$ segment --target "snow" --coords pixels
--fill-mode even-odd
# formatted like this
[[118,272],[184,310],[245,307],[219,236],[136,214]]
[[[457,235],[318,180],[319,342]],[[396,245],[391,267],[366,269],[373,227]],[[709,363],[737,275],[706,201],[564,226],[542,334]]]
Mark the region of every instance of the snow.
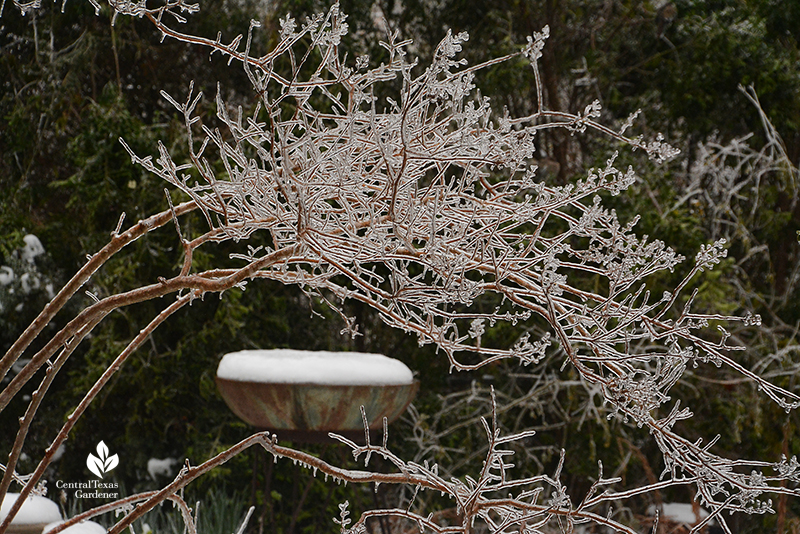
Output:
[[63,456],[66,450],[64,444],[62,443],[55,451],[52,457],[52,461],[55,462],[60,460]]
[[[106,534],[106,528],[97,523],[92,521],[83,521],[69,527],[60,532],[67,534]],[[44,527],[43,534],[48,534],[46,533],[62,523],[64,521],[59,521],[48,524]]]
[[21,258],[29,262],[33,262],[34,258],[44,253],[45,251],[43,246],[39,238],[31,234],[27,234],[23,239],[25,245],[22,249]]
[[14,271],[9,266],[0,266],[0,285],[4,286],[10,284],[14,280],[15,276]]
[[[53,501],[44,497],[38,496],[29,496],[25,501],[19,511],[11,522],[12,525],[27,525],[44,524],[62,520],[58,505]],[[19,493],[7,493],[0,507],[0,523],[4,520],[13,505],[19,496]]]
[[29,273],[25,273],[20,276],[20,282],[22,290],[24,294],[28,294],[32,291],[38,289],[41,285],[39,279]]
[[402,362],[383,355],[354,352],[305,351],[286,349],[275,350],[247,350],[225,355],[220,362],[217,372],[218,377],[231,380],[270,383],[294,383],[336,385],[403,385],[413,383],[412,371]]
[[[663,503],[660,508],[659,517],[678,523],[692,525],[699,521],[693,510],[692,504],[682,503]],[[710,512],[700,507],[699,512],[700,521],[708,516]],[[652,504],[648,509],[648,514],[655,515],[656,506]]]
[[178,458],[168,458],[162,459],[154,458],[150,458],[147,463],[147,469],[148,473],[153,480],[157,480],[157,476],[173,477],[176,473],[174,468],[182,463]]

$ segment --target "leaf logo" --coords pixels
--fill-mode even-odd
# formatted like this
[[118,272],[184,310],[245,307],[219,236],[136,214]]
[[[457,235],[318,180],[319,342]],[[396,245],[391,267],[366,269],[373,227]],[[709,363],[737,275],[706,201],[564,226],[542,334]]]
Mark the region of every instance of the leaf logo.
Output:
[[87,458],[87,466],[90,471],[97,476],[102,479],[104,474],[112,470],[118,465],[119,461],[118,455],[116,454],[109,456],[109,449],[102,440],[98,444],[96,449],[98,456],[90,453]]

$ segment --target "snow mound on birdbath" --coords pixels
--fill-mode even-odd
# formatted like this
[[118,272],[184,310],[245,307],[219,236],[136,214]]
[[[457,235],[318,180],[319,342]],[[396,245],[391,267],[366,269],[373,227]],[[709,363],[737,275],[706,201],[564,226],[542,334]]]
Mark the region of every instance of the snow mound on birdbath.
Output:
[[[106,529],[101,525],[92,521],[84,521],[75,524],[61,531],[64,534],[106,534]],[[43,534],[47,534],[51,530],[63,523],[63,520],[47,524],[43,530]]]
[[224,379],[252,382],[334,385],[404,385],[413,383],[413,376],[411,370],[401,362],[383,355],[353,352],[306,351],[286,349],[274,350],[247,350],[228,354],[223,357],[218,367],[217,376]]
[[[25,501],[11,523],[13,525],[27,525],[44,524],[61,520],[61,516],[58,505],[53,501],[41,496],[29,496]],[[0,522],[4,521],[19,495],[18,493],[7,493],[3,499],[0,509]]]

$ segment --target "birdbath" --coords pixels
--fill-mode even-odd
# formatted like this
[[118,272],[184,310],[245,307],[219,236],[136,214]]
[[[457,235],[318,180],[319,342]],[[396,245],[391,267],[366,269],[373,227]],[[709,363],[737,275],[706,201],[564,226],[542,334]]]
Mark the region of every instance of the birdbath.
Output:
[[275,432],[279,439],[312,442],[329,441],[328,433],[333,432],[359,442],[364,443],[364,425],[360,407],[364,408],[371,434],[378,436],[384,416],[390,423],[401,415],[414,397],[419,386],[408,367],[400,361],[383,355],[352,352],[307,351],[278,349],[274,350],[246,350],[225,355],[218,366],[216,382],[223,399],[237,416],[254,427]]
[[[11,522],[7,531],[10,534],[41,534],[46,525],[52,522],[61,520],[61,514],[58,505],[53,501],[42,496],[32,495],[27,498]],[[0,523],[5,519],[19,496],[17,493],[7,493],[0,504]]]

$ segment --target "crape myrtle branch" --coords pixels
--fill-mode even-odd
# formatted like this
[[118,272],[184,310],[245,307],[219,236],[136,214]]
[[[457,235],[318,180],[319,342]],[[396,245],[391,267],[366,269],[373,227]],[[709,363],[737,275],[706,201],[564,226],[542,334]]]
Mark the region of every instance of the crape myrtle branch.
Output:
[[[208,273],[201,273],[193,275],[180,275],[169,280],[163,279],[155,284],[105,298],[85,309],[56,335],[23,369],[4,389],[0,398],[6,399],[3,408],[44,362],[49,362],[49,357],[63,345],[55,363],[49,364],[40,386],[33,394],[25,414],[20,420],[20,427],[0,484],[0,495],[4,495],[15,476],[15,469],[31,423],[51,382],[60,368],[79,343],[107,314],[116,309],[173,293],[179,293],[177,300],[163,311],[130,342],[89,391],[67,421],[24,486],[21,495],[0,526],[0,532],[4,531],[13,519],[27,496],[35,489],[57,449],[66,439],[69,432],[91,402],[128,357],[142,344],[163,321],[186,304],[208,292],[217,293],[240,285],[253,275],[255,271],[271,261],[279,261],[292,252],[293,248],[289,247],[223,277],[218,277]],[[27,371],[36,366],[33,371]]]
[[[62,522],[48,531],[57,534],[72,526],[110,512],[120,512],[127,513],[132,510],[134,504],[148,499],[157,493],[156,491],[149,491],[126,497],[91,509],[78,514]],[[193,528],[196,534],[196,527],[195,522],[186,519],[191,519],[191,510],[181,496],[177,494],[173,494],[168,496],[165,500],[169,500],[179,507],[183,520],[190,532]]]
[[[684,259],[659,241],[633,233],[638,217],[624,225],[602,203],[602,195],[619,195],[635,181],[635,173],[615,168],[616,155],[572,185],[548,186],[536,175],[534,139],[539,131],[558,127],[579,134],[589,128],[645,152],[658,163],[678,154],[659,136],[651,142],[625,136],[632,117],[618,131],[599,124],[599,101],[574,114],[544,109],[537,63],[549,31],[534,34],[522,51],[468,68],[457,56],[468,35],[447,33],[426,69],[406,59],[408,42],[391,33],[383,43],[389,60],[374,69],[363,55],[350,67],[341,59],[339,44],[348,27],[337,5],[300,25],[289,16],[281,20],[280,42],[268,54],[255,56],[253,37],[257,22],[228,44],[175,31],[163,20],[166,13],[183,23],[182,12],[195,12],[197,5],[171,0],[151,9],[144,1],[110,3],[115,13],[149,18],[166,37],[207,47],[242,63],[258,97],[255,111],[230,110],[217,91],[217,119],[223,128],[207,126],[195,112],[202,96],[191,84],[185,101],[163,94],[183,116],[188,138],[188,163],[177,163],[160,142],[157,157],[139,157],[123,142],[133,161],[185,193],[192,201],[169,209],[147,224],[174,222],[185,254],[180,275],[102,299],[85,309],[43,347],[0,394],[0,410],[61,349],[23,419],[0,490],[7,491],[30,424],[53,376],[80,340],[112,309],[176,292],[179,299],[162,314],[208,292],[221,292],[261,276],[294,285],[331,303],[354,299],[372,306],[386,323],[417,335],[420,344],[433,343],[445,352],[453,369],[475,369],[504,358],[516,358],[524,365],[539,364],[555,337],[570,362],[588,384],[599,386],[610,411],[651,429],[672,479],[696,484],[701,501],[716,512],[726,509],[763,513],[770,507],[758,499],[764,492],[796,492],[768,485],[783,479],[797,482],[796,461],[772,464],[726,460],[687,440],[672,431],[674,424],[692,413],[675,405],[667,418],[657,419],[656,412],[672,400],[668,394],[690,363],[725,365],[757,383],[770,398],[789,411],[799,406],[799,395],[773,385],[736,362],[729,354],[740,349],[722,326],[716,336],[708,332],[711,320],[757,326],[760,318],[695,313],[691,308],[697,291],[687,298],[681,293],[698,273],[714,267],[725,256],[724,239],[701,248],[689,273],[674,290],[653,299],[644,281],[652,274],[673,269]],[[476,93],[473,78],[479,68],[526,57],[533,70],[538,112],[522,119],[494,114],[489,99]],[[479,496],[492,489],[543,482],[554,487],[552,510],[572,510],[558,476],[506,482],[505,450],[494,455],[497,435],[490,437],[490,455],[478,480],[446,483],[464,517],[485,512]],[[78,273],[0,362],[3,376],[50,319],[103,262],[129,242],[156,226],[146,226],[114,236],[102,256]],[[245,267],[192,274],[192,250],[206,243],[250,240],[257,232],[267,243],[232,257]],[[484,333],[499,322],[537,322],[548,324],[551,331],[534,341],[524,333],[512,347],[487,345]],[[183,237],[178,220],[183,211],[199,209],[209,226],[209,232],[191,241]],[[52,446],[23,491],[30,493],[55,452]],[[410,469],[440,484],[426,468],[393,459]],[[169,492],[168,487],[131,513],[151,508]],[[504,521],[517,521],[498,504],[493,510]],[[120,356],[123,362],[141,341],[139,335]],[[774,478],[754,470],[769,466],[778,471]],[[479,305],[495,294],[493,312]],[[736,472],[743,467],[755,468],[749,476]],[[67,437],[69,421],[55,441]]]
[[[745,364],[764,379],[775,380],[797,374],[797,364],[792,362],[791,354],[797,353],[797,325],[785,323],[785,311],[800,280],[800,262],[792,262],[782,271],[779,257],[773,254],[781,246],[767,246],[762,237],[769,217],[763,217],[777,207],[763,204],[773,191],[779,191],[778,210],[793,210],[800,199],[798,183],[800,171],[787,157],[784,144],[762,107],[752,87],[740,88],[761,118],[763,145],[754,146],[755,133],[725,141],[713,136],[697,144],[693,161],[671,207],[665,213],[683,209],[702,214],[705,234],[712,240],[723,238],[738,250],[735,264],[729,266],[736,271],[730,282],[737,294],[735,299],[747,306],[759,305],[769,319],[756,330],[733,327],[730,337],[748,346],[747,355],[759,355],[757,361]],[[698,373],[695,378],[720,385],[750,382],[749,378],[730,375],[710,377]],[[775,283],[768,288],[754,289],[760,285],[755,278],[766,269],[775,276]]]
[[[266,432],[253,435],[201,465],[193,467],[187,463],[173,482],[159,492],[149,492],[128,497],[88,511],[59,526],[55,533],[80,521],[114,510],[121,510],[127,514],[110,530],[110,534],[121,532],[154,507],[168,499],[179,499],[178,492],[190,482],[255,445],[259,445],[277,458],[287,458],[313,471],[315,475],[318,471],[339,481],[358,483],[402,484],[444,493],[455,501],[457,513],[461,519],[461,526],[443,526],[431,520],[434,514],[422,515],[409,509],[366,510],[352,528],[347,528],[347,503],[342,504],[342,517],[337,521],[345,532],[366,532],[365,523],[371,517],[387,516],[404,518],[432,532],[471,532],[476,519],[492,524],[496,513],[503,518],[501,529],[534,521],[545,523],[555,518],[577,523],[591,521],[610,527],[616,532],[635,533],[630,528],[607,517],[589,510],[590,505],[583,503],[574,510],[559,479],[563,463],[563,457],[553,477],[543,475],[520,480],[506,478],[506,471],[514,466],[504,461],[512,452],[499,448],[506,443],[526,437],[525,433],[513,436],[503,437],[484,420],[489,446],[486,463],[477,480],[468,477],[463,481],[456,478],[446,481],[437,475],[437,467],[403,462],[386,448],[386,426],[382,445],[359,446],[340,436],[336,437],[353,448],[356,459],[363,454],[373,453],[392,459],[399,472],[383,473],[339,468],[304,452],[277,445],[277,436]],[[616,482],[616,479],[605,480],[601,478],[592,488]],[[549,498],[539,499],[544,496],[546,486],[553,490]],[[510,497],[510,491],[518,491],[515,498]],[[498,499],[497,494],[506,495]]]
[[[385,45],[393,61],[365,77],[337,63],[342,18],[334,8],[324,17],[311,18],[306,26],[321,59],[311,80],[332,109],[324,114],[312,106],[312,85],[274,76],[274,56],[243,60],[267,114],[267,122],[259,122],[260,108],[244,124],[242,111],[233,120],[218,96],[218,115],[234,138],[230,143],[206,127],[201,152],[211,143],[220,152],[230,183],[220,184],[208,165],[196,166],[214,193],[180,179],[167,163],[154,170],[176,186],[190,189],[210,212],[246,220],[256,213],[275,242],[302,242],[315,261],[273,274],[273,278],[364,301],[378,310],[389,324],[417,333],[422,343],[433,342],[446,351],[454,368],[471,369],[506,356],[517,356],[525,363],[536,363],[550,339],[532,344],[525,339],[511,350],[480,345],[483,322],[528,320],[530,311],[549,321],[576,368],[590,381],[604,384],[607,402],[624,415],[660,431],[650,412],[670,400],[668,393],[690,361],[726,364],[763,383],[724,353],[740,348],[727,344],[727,332],[717,344],[693,334],[714,319],[758,324],[758,318],[693,314],[690,297],[677,319],[665,319],[695,274],[714,267],[725,254],[722,241],[701,250],[691,271],[675,291],[652,303],[644,286],[630,292],[647,275],[673,267],[682,259],[657,241],[650,243],[631,234],[633,223],[621,228],[613,212],[602,209],[597,193],[603,189],[616,195],[630,185],[634,174],[615,170],[612,157],[604,170],[590,172],[586,180],[565,188],[543,186],[522,163],[532,155],[532,137],[541,128],[564,127],[582,132],[588,125],[645,150],[661,161],[675,153],[659,139],[646,145],[593,123],[600,110],[592,105],[581,115],[543,112],[511,122],[506,116],[495,129],[487,99],[469,99],[473,70],[450,72],[462,64],[454,58],[466,36],[448,36],[439,44],[433,64],[415,79],[394,35]],[[518,309],[487,315],[452,310],[467,307],[484,292],[497,292]],[[568,285],[565,269],[604,276],[609,282],[608,296],[593,294]],[[399,98],[385,98],[387,107],[379,111],[371,88],[375,79],[385,80],[388,72],[402,78]],[[798,396],[766,383],[767,395],[787,409],[797,407]],[[665,351],[630,354],[630,342],[643,338],[667,343]],[[185,116],[188,129],[198,120],[191,116],[198,99],[190,95],[185,105],[170,99]],[[241,190],[236,204],[217,202],[225,185]],[[478,352],[485,359],[470,366],[455,359],[456,352]],[[543,31],[526,51],[536,71],[536,50],[547,36]],[[290,117],[283,120],[279,104],[291,96],[297,105]],[[666,454],[676,436],[662,431],[660,443]],[[724,477],[724,470],[714,472],[713,482],[748,484]],[[506,181],[491,175],[498,165],[511,174]],[[554,218],[570,227],[560,233],[550,230]],[[294,22],[283,20],[284,37],[294,34]],[[588,248],[572,248],[575,237],[588,240]],[[702,464],[679,462],[689,472],[703,468]],[[459,334],[459,321],[470,321],[467,334]],[[332,86],[346,91],[333,97]],[[253,25],[246,41],[249,52]],[[594,204],[580,202],[591,195]]]
[[[145,501],[157,494],[156,490],[141,493],[93,508],[61,523],[47,531],[56,534],[72,526],[95,517],[111,512],[128,514],[133,510],[136,503]],[[199,503],[193,518],[192,511],[180,494],[174,493],[164,499],[172,502],[179,510],[188,534],[197,534]],[[235,534],[243,534],[255,507],[251,505]]]
[[162,278],[156,283],[107,297],[86,308],[51,339],[23,368],[0,393],[0,409],[5,409],[8,403],[31,378],[38,369],[60,348],[71,349],[89,332],[85,330],[86,325],[94,323],[115,309],[185,290],[197,290],[198,295],[221,292],[231,288],[239,286],[255,275],[257,270],[272,262],[282,261],[296,251],[294,247],[289,247],[266,256],[242,268],[221,276],[216,276],[214,271],[185,275],[179,275],[169,279]]
[[[49,386],[67,359],[84,338],[114,308],[95,305],[78,316],[52,338],[48,344],[35,356],[24,367],[0,393],[0,411],[6,408],[9,402],[24,384],[31,380],[35,372],[46,364],[47,369],[40,385],[32,395],[28,408],[20,421],[20,426],[6,465],[0,466],[4,474],[0,482],[0,496],[5,495],[12,481],[23,482],[23,498],[19,499],[6,518],[4,525],[13,519],[25,497],[37,488],[44,470],[50,463],[59,443],[48,449],[36,471],[24,477],[17,476],[15,469],[31,424]],[[163,212],[140,221],[125,232],[120,233],[124,215],[120,219],[117,229],[113,232],[111,242],[99,252],[89,258],[87,262],[58,293],[10,348],[0,361],[0,373],[3,377],[43,329],[63,307],[79,288],[83,286],[104,263],[120,250],[143,235],[165,224],[172,215],[168,212]],[[197,206],[190,202],[176,207],[172,216],[189,212]],[[59,356],[51,363],[50,358],[57,352]],[[5,530],[5,526],[0,525],[0,531]],[[66,432],[60,439],[66,439]]]
[[[477,480],[471,478],[444,480],[438,474],[436,465],[405,463],[386,448],[386,426],[382,445],[376,446],[368,442],[365,446],[359,446],[343,437],[334,436],[352,448],[355,459],[374,453],[391,460],[399,472],[383,473],[339,468],[306,453],[277,445],[277,436],[264,433],[254,435],[197,467],[186,466],[171,484],[159,492],[150,492],[125,498],[87,512],[60,527],[64,528],[79,521],[119,508],[128,514],[109,531],[113,534],[122,531],[162,501],[173,498],[187,484],[254,445],[260,445],[277,458],[287,458],[313,471],[318,471],[339,481],[358,483],[403,484],[444,493],[452,498],[461,521],[461,526],[443,526],[431,520],[432,514],[425,516],[409,509],[368,510],[352,528],[347,528],[346,513],[338,522],[343,525],[343,532],[359,533],[366,532],[365,523],[369,518],[383,516],[404,518],[432,532],[471,532],[475,518],[495,526],[494,532],[515,526],[524,527],[537,520],[541,526],[557,518],[577,524],[589,521],[612,528],[615,532],[636,533],[633,529],[591,510],[606,502],[611,502],[671,486],[694,483],[692,479],[669,480],[625,492],[604,492],[597,496],[593,495],[600,487],[616,483],[618,479],[603,479],[601,464],[598,480],[578,507],[573,507],[559,478],[564,455],[553,477],[543,475],[520,480],[507,477],[506,473],[514,465],[505,461],[512,453],[499,447],[514,440],[525,438],[525,433],[502,438],[496,428],[493,415],[492,427],[484,420],[489,446],[486,463]],[[549,499],[539,498],[546,497],[545,486],[552,489]],[[511,498],[509,489],[519,491]],[[141,503],[134,509],[129,506],[135,502]]]
[[[172,216],[171,211],[165,211],[142,220],[124,232],[120,233],[122,223],[125,218],[123,214],[110,242],[98,252],[91,256],[86,263],[57,294],[16,341],[12,345],[0,361],[0,380],[6,376],[9,370],[31,343],[62,308],[66,303],[91,277],[107,260],[123,248],[145,234],[166,224]],[[193,202],[179,204],[174,210],[174,215],[182,215],[196,208]],[[4,391],[0,396],[0,411],[6,406],[8,401]],[[40,362],[33,370],[33,373],[41,366]]]
[[[127,514],[133,510],[136,503],[146,501],[159,492],[150,491],[123,498],[88,510],[62,522],[48,531],[57,534],[72,526],[110,512],[122,513]],[[197,511],[192,519],[192,510],[179,493],[172,493],[164,499],[170,501],[179,509],[188,534],[197,534]],[[251,507],[248,511],[239,528],[235,534],[242,534],[255,508]]]
[[[6,495],[10,485],[16,478],[15,469],[23,448],[30,426],[45,395],[55,376],[82,339],[101,321],[105,314],[100,314],[84,323],[70,343],[64,346],[54,363],[49,363],[41,383],[32,396],[25,413],[19,420],[20,428],[16,435],[0,485],[0,495]],[[46,466],[50,463],[52,456],[55,452],[55,448],[51,448],[46,453],[37,471],[33,473],[28,477],[19,498],[15,501],[4,520],[0,525],[0,531],[4,531],[11,522],[21,507],[28,495],[37,487]]]
[[423,477],[398,473],[376,473],[368,471],[349,470],[335,467],[320,459],[304,452],[277,445],[277,436],[262,432],[249,437],[227,450],[198,466],[192,467],[187,464],[173,482],[160,491],[150,495],[148,499],[140,504],[114,526],[108,533],[116,534],[122,531],[170,495],[174,494],[198,477],[229,460],[254,445],[259,445],[276,457],[286,458],[299,463],[310,469],[318,470],[338,481],[360,483],[374,482],[387,483],[403,483],[429,486],[436,489],[434,485]]
[[[413,461],[420,463],[425,459],[434,459],[439,465],[441,474],[447,477],[460,473],[484,452],[478,449],[459,447],[449,437],[457,431],[464,431],[469,435],[465,441],[474,441],[476,430],[482,427],[480,417],[491,405],[491,390],[474,379],[468,388],[437,396],[437,403],[422,415],[411,405],[406,415],[407,424],[412,428],[404,438],[414,447]],[[557,397],[561,389],[586,386],[583,380],[565,380],[552,368],[559,356],[554,352],[548,355],[547,370],[536,374],[520,373],[510,365],[501,374],[505,380],[501,388],[493,392],[498,396],[495,412],[504,418],[501,422],[505,423],[504,433],[515,434],[524,430],[534,430],[539,434],[551,431],[562,426],[560,422],[567,417],[560,406]],[[546,469],[538,454],[544,452],[550,456],[557,455],[560,448],[553,444],[534,444],[528,441],[517,447],[517,452],[524,456],[520,461],[526,464],[528,472],[537,472]],[[542,422],[533,427],[522,419],[527,415],[542,413],[546,406],[554,414],[552,422]],[[598,421],[602,418],[594,402],[586,402],[596,411],[595,417]],[[519,378],[527,383],[522,387],[516,383]],[[599,392],[600,387],[595,387],[595,396],[603,397]]]
[[[388,460],[404,474],[424,476],[431,484],[418,484],[417,489],[435,490],[449,496],[455,503],[455,515],[459,518],[460,526],[440,525],[433,521],[433,511],[426,516],[411,510],[413,500],[406,509],[369,510],[363,513],[358,521],[350,529],[346,502],[340,506],[342,513],[339,523],[344,533],[361,534],[366,532],[366,520],[380,516],[401,518],[416,524],[420,532],[427,530],[439,533],[454,532],[465,533],[472,532],[476,519],[485,522],[492,532],[503,532],[511,528],[520,531],[530,527],[530,522],[537,522],[542,526],[554,520],[576,524],[590,521],[610,527],[616,532],[635,533],[630,528],[607,517],[592,511],[586,502],[574,509],[560,478],[564,460],[564,452],[553,476],[541,475],[518,480],[508,476],[508,471],[515,466],[505,460],[515,453],[500,447],[531,436],[534,432],[528,431],[502,437],[496,421],[497,407],[492,389],[492,412],[491,425],[482,417],[481,421],[489,444],[486,459],[476,480],[467,475],[464,480],[454,477],[447,481],[438,474],[438,464],[404,462],[386,448],[387,432],[385,423],[382,446],[370,444],[369,432],[365,430],[366,445],[360,446],[341,436],[331,435],[350,447],[356,460],[363,455],[366,467],[373,452]],[[601,465],[599,478],[592,488],[587,498],[600,486],[616,483],[619,479],[603,479]],[[537,530],[523,530],[528,533]]]
[[[71,429],[97,395],[135,350],[143,343],[162,322],[197,296],[198,291],[192,290],[181,296],[164,310],[136,336],[105,371],[83,398],[74,412],[67,417],[67,421],[46,451],[45,455],[23,488],[18,498],[7,514],[6,520],[0,526],[0,530],[6,529],[27,498],[34,490],[35,484],[41,479],[55,452],[65,441]],[[71,351],[63,350],[53,367],[49,368],[45,380],[34,394],[36,401],[32,401],[21,423],[22,428],[18,433],[11,457],[0,487],[0,494],[5,494],[10,484],[15,465],[30,424],[51,378],[67,358],[63,355]],[[103,314],[99,318],[86,325],[84,331],[89,331],[107,314]]]

